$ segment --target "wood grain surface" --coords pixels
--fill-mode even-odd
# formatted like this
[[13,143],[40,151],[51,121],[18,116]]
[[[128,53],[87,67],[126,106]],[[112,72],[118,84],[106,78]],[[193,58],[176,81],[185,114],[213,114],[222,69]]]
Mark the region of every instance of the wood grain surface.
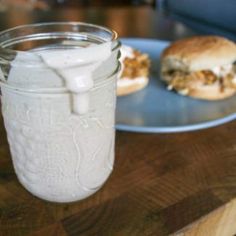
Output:
[[[17,180],[13,168],[3,126],[1,120],[0,131],[1,135],[0,144],[0,235],[6,236],[37,235],[66,235],[70,236],[83,235],[157,235],[164,236],[178,231],[231,200],[236,196],[236,147],[235,143],[236,129],[236,123],[234,122],[215,128],[190,133],[172,134],[141,134],[122,132],[117,132],[116,153],[116,162],[114,172],[108,181],[99,192],[87,199],[80,202],[69,204],[55,204],[43,201],[34,197],[23,188]],[[223,225],[232,224],[232,220],[236,220],[235,212],[230,212],[230,207],[226,205],[227,210],[222,210],[226,213],[219,215],[230,214],[233,218],[228,223],[221,219]],[[233,206],[234,211],[236,202],[232,202]],[[221,235],[208,233],[207,235]],[[227,232],[227,227],[224,231],[219,232]],[[189,235],[199,235],[197,234],[185,234]],[[231,234],[220,234],[226,236]]]
[[235,199],[216,210],[194,223],[190,225],[180,232],[175,234],[177,236],[201,236],[208,235],[217,236],[228,235],[232,236],[235,235],[236,229],[236,201]]
[[[83,201],[70,204],[56,204],[43,201],[31,195],[19,184],[13,169],[2,118],[0,118],[0,236],[39,236],[43,235],[52,236],[94,236],[149,236],[184,235],[231,236],[236,233],[235,225],[236,221],[235,209],[236,185],[236,123],[232,122],[218,127],[193,132],[170,134],[143,134],[123,132],[117,132],[116,139],[116,159],[114,171],[109,179],[102,189],[94,195]],[[65,20],[80,20],[105,25],[117,30],[121,36],[138,37],[151,37],[165,39],[175,39],[188,36],[193,33],[183,26],[159,15],[153,10],[146,8],[120,8],[116,9],[84,9],[76,11],[72,9],[41,13],[19,12],[0,13],[0,28],[4,29],[15,25],[42,21]]]

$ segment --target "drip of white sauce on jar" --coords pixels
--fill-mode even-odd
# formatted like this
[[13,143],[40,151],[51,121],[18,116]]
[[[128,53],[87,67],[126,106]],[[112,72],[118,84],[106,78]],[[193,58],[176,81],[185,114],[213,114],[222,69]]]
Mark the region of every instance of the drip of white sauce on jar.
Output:
[[102,44],[96,45],[92,45],[86,48],[66,49],[39,51],[36,52],[41,58],[45,64],[63,78],[66,87],[72,94],[73,108],[73,112],[80,115],[88,113],[89,107],[89,90],[93,88],[94,84],[93,73],[103,62],[109,58],[112,52],[111,49],[111,42],[107,42]]

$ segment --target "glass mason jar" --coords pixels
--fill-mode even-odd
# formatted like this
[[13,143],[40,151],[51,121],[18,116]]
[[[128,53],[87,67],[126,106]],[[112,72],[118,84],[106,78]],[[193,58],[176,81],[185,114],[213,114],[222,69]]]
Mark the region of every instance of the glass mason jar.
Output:
[[108,178],[112,170],[114,161],[114,148],[115,134],[114,125],[116,98],[116,78],[120,67],[118,57],[120,44],[115,32],[106,28],[91,24],[70,22],[71,23],[46,23],[21,26],[4,31],[0,33],[0,77],[2,112],[15,171],[19,181],[27,190],[37,197],[54,202],[70,202],[80,200],[89,196],[98,190]]

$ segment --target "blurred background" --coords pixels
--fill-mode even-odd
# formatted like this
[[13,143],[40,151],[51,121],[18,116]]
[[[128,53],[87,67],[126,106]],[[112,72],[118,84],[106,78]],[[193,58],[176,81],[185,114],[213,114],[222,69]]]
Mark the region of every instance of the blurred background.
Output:
[[163,17],[161,12],[158,12],[157,7],[157,2],[154,0],[119,0],[115,1],[107,0],[0,0],[0,30],[8,29],[9,28],[20,25],[39,22],[66,21],[79,21],[96,24],[104,25],[117,31],[120,37],[142,37],[155,38],[167,40],[172,40],[194,34],[191,30],[186,28],[180,23],[175,22],[168,17]]
[[131,5],[135,6],[140,5],[150,5],[154,6],[156,4],[155,0],[121,0],[117,1],[105,0],[1,0],[1,6],[2,8],[15,7],[24,7],[29,9],[31,8],[46,9],[50,7],[73,7],[94,6],[105,7],[110,6],[124,6]]
[[107,0],[0,0],[0,30],[19,25],[38,22],[55,21],[84,21],[90,23],[101,24],[114,29],[118,32],[120,36],[137,37],[146,37],[170,40],[176,39],[196,34],[213,34],[222,35],[234,40],[236,40],[236,0],[149,0],[119,0],[115,1]]

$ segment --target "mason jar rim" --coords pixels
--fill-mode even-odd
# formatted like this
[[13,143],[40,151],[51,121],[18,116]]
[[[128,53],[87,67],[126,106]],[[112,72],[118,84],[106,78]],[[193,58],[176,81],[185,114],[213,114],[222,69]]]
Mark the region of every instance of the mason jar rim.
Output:
[[[29,51],[17,50],[2,47],[2,43],[4,43],[4,40],[1,40],[1,37],[17,30],[23,29],[25,28],[45,26],[54,26],[52,25],[59,26],[61,25],[82,26],[97,29],[103,30],[103,31],[111,34],[111,36],[110,40],[105,41],[108,42],[114,42],[118,39],[118,35],[117,32],[107,27],[95,24],[82,22],[70,21],[59,21],[57,22],[48,22],[38,23],[26,24],[17,26],[1,31],[0,32],[0,52],[13,53],[19,52],[24,53],[30,53]],[[117,49],[120,45],[119,44],[113,46],[112,51]]]
[[[100,45],[107,42],[111,43],[111,50],[113,53],[118,50],[121,44],[115,31],[106,27],[94,24],[87,23],[81,22],[69,22],[50,22],[30,24],[22,25],[11,28],[0,32],[0,65],[10,65],[16,54],[20,53],[26,56],[25,58],[27,59],[27,55],[33,53],[32,51],[25,50],[16,50],[8,48],[9,45],[13,45],[17,43],[22,42],[29,40],[37,40],[44,39],[40,33],[40,26],[42,26],[41,32],[46,33],[44,37],[49,38],[56,39],[57,35],[53,37],[53,33],[63,33],[58,35],[65,39],[74,39],[76,42],[76,36],[79,38],[82,34],[82,38],[89,41],[91,36],[97,36],[97,40],[101,40]],[[0,86],[8,87],[9,89],[13,89],[24,92],[23,91],[31,93],[42,93],[42,91],[49,94],[54,93],[65,93],[66,91],[64,87],[53,88],[47,89],[43,87],[35,89],[27,88],[19,88],[14,85],[9,85],[5,80],[0,78]],[[42,65],[33,62],[35,61],[29,61],[25,64],[23,59],[24,67],[39,67]],[[115,72],[116,74],[120,67],[119,64],[114,69],[104,76],[110,79]],[[61,26],[69,27],[69,30],[65,30],[64,28],[52,29],[50,32],[50,26],[54,27]],[[17,31],[19,29],[19,35],[13,35],[11,42],[11,32]],[[96,85],[97,86],[101,85],[103,80],[98,78]],[[20,29],[28,28],[29,32],[27,31],[21,33]],[[87,27],[89,29],[83,28],[77,28],[73,29],[73,26],[83,27]],[[33,29],[37,26],[39,31]],[[6,35],[6,39],[4,41],[4,35]],[[74,37],[71,38],[71,33]],[[3,46],[6,41],[5,47]],[[20,63],[19,66],[23,66]],[[69,35],[67,38],[67,33]],[[105,32],[105,35],[102,33]],[[102,32],[98,31],[101,30]],[[80,35],[78,34],[83,33]],[[91,29],[91,31],[88,30]],[[9,41],[6,40],[9,39]]]

